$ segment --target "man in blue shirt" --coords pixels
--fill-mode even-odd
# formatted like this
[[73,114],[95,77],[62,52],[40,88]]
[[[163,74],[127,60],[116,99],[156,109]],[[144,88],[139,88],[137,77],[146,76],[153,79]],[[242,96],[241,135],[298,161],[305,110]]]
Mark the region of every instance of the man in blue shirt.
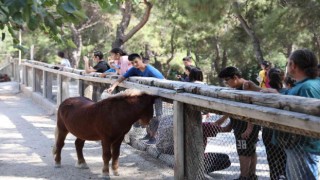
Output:
[[[113,84],[111,86],[106,92],[110,93],[122,82],[126,79],[132,76],[148,77],[152,77],[160,79],[164,79],[164,76],[157,69],[152,66],[148,64],[144,64],[142,59],[140,55],[136,54],[133,54],[129,55],[128,60],[132,63],[133,67],[131,68]],[[147,130],[147,135],[142,139],[146,140],[150,140],[146,143],[148,144],[155,144],[156,140],[155,137],[159,122],[157,118],[161,116],[162,114],[162,103],[161,99],[156,99],[155,101],[156,117],[151,120],[149,124],[149,128]]]
[[[320,99],[320,78],[318,77],[317,66],[318,63],[315,54],[309,50],[305,49],[293,51],[288,60],[287,69],[288,73],[297,81],[294,87],[288,90],[281,92],[282,94],[314,98]],[[290,147],[286,147],[285,151],[287,156],[286,171],[286,175],[288,180],[295,179],[295,180],[306,179],[319,180],[320,154],[320,139],[313,138],[304,136],[301,136],[301,139]]]
[[132,76],[149,77],[154,77],[160,79],[164,79],[164,77],[157,69],[152,66],[148,64],[144,64],[142,59],[140,55],[136,54],[130,54],[128,58],[131,63],[132,63],[133,67],[131,68],[122,76],[113,84],[111,86],[107,91],[109,93],[110,93],[122,82],[126,79]]

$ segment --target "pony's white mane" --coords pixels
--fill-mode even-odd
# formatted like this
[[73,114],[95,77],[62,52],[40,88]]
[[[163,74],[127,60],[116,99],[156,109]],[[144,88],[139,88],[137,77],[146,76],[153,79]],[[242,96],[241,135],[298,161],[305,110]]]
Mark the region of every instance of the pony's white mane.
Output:
[[143,94],[146,93],[137,89],[127,89],[124,91],[120,91],[119,93],[109,96],[111,99],[111,97],[126,96],[130,96],[130,97],[134,96],[138,96]]

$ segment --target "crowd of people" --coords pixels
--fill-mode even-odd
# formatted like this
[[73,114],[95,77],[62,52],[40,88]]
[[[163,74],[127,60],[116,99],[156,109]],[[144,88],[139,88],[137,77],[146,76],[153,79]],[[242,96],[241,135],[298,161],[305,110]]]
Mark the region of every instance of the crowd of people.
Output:
[[[275,180],[290,179],[319,179],[320,155],[320,140],[303,136],[299,136],[299,140],[291,139],[297,137],[289,133],[285,133],[268,128],[259,126],[245,121],[225,116],[214,122],[203,122],[203,132],[207,132],[210,128],[214,133],[227,132],[233,131],[237,143],[235,143],[240,164],[240,174],[238,180],[253,180],[258,179],[256,172],[257,156],[256,151],[256,147],[259,131],[262,131],[262,139],[266,149],[267,159],[270,171],[270,179]],[[266,93],[280,93],[284,95],[290,95],[320,99],[320,67],[317,59],[312,51],[305,49],[301,49],[292,52],[288,59],[286,71],[273,66],[271,62],[267,61],[261,62],[261,70],[258,76],[259,85],[243,78],[241,72],[238,68],[231,66],[224,68],[218,75],[225,83],[228,87],[240,90],[258,91]],[[89,66],[89,58],[84,56],[85,68],[85,73],[98,72],[102,73],[99,77],[104,77],[109,74],[115,74],[120,75],[119,79],[107,89],[107,93],[112,93],[117,86],[126,79],[132,76],[151,77],[161,79],[165,78],[160,71],[151,65],[143,62],[143,58],[138,54],[135,53],[128,55],[119,48],[115,48],[110,51],[111,56],[108,58],[108,62],[104,61],[102,51],[95,51],[92,57],[96,64],[94,67]],[[185,57],[182,61],[184,65],[184,74],[176,76],[177,80],[185,82],[204,84],[203,79],[203,71],[198,67],[194,66],[191,57]],[[155,144],[157,130],[162,112],[162,103],[159,98],[155,104],[156,113],[154,118],[147,129],[147,135],[141,140],[146,140],[146,144]],[[204,144],[206,144],[206,138],[211,135],[208,133],[204,138]],[[227,119],[230,119],[226,126],[222,126]],[[294,143],[288,144],[289,141]]]

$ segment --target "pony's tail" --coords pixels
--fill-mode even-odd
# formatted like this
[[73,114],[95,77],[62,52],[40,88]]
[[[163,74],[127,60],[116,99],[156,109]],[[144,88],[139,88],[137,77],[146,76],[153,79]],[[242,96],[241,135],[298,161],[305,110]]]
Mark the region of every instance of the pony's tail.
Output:
[[58,126],[56,126],[55,131],[55,143],[54,143],[52,151],[53,155],[57,154],[56,153],[57,148],[56,147],[57,140],[59,132]]

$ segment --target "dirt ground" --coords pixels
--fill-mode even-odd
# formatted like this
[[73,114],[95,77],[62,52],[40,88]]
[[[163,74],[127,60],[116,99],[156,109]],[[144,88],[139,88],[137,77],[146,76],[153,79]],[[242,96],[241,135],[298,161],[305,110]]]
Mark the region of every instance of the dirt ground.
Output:
[[[74,144],[75,138],[69,134],[65,142],[65,145],[62,151],[62,168],[54,168],[54,162],[52,152],[52,147],[54,140],[55,116],[49,115],[40,107],[22,94],[10,95],[6,95],[0,94],[0,179],[10,180],[22,179],[26,180],[31,179],[57,179],[66,180],[73,179],[77,180],[82,179],[103,179],[100,177],[102,166],[102,151],[100,142],[86,142],[84,149],[84,153],[89,169],[77,169],[74,165],[76,161],[76,154]],[[173,179],[173,170],[158,160],[155,159],[145,152],[136,150],[126,144],[122,144],[121,148],[119,172],[121,176],[113,176],[111,172],[111,179],[135,179],[139,180],[144,179]]]

